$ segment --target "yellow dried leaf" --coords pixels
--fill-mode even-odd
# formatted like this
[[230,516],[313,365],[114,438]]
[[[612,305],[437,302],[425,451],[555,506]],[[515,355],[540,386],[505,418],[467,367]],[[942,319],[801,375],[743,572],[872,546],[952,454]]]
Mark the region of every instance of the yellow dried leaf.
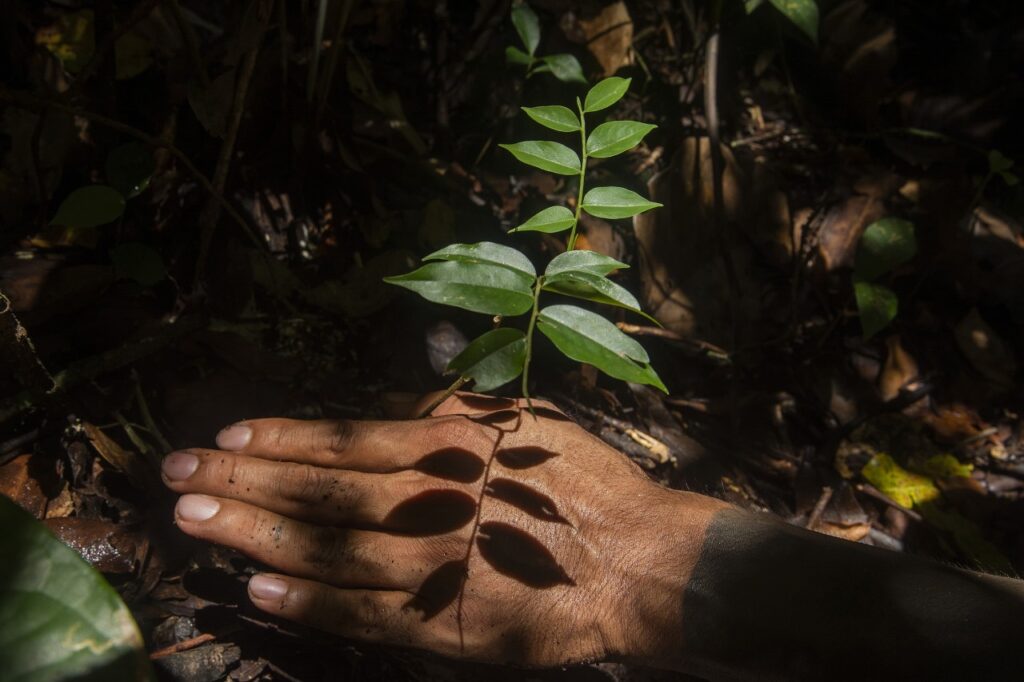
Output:
[[909,508],[934,500],[939,497],[939,491],[930,478],[903,469],[889,454],[879,452],[865,465],[861,472],[864,477],[880,491],[902,506]]

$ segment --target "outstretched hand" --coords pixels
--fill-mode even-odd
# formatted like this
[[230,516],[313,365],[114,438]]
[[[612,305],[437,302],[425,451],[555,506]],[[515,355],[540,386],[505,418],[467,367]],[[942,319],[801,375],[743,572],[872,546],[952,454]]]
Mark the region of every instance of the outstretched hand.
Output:
[[348,637],[428,649],[446,656],[533,666],[550,666],[611,657],[656,659],[665,632],[678,632],[684,579],[695,562],[708,521],[720,505],[708,498],[670,491],[650,481],[637,466],[568,419],[552,405],[535,400],[536,419],[518,401],[460,393],[444,402],[426,419],[390,422],[259,419],[228,426],[217,437],[218,450],[192,449],[170,454],[162,465],[165,484],[182,495],[176,507],[176,524],[190,535],[237,549],[278,572],[254,575],[248,586],[253,604],[267,612]]

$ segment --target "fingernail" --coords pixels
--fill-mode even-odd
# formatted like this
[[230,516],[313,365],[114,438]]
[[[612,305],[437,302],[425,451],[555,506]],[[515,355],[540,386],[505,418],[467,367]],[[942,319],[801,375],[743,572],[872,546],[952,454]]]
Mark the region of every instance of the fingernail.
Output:
[[177,504],[176,511],[178,516],[183,520],[195,522],[208,520],[216,514],[220,507],[220,503],[212,498],[202,495],[188,494],[181,497]]
[[285,581],[272,577],[264,575],[255,575],[250,580],[248,584],[248,589],[253,598],[266,600],[273,599],[281,599],[288,593],[288,585]]
[[174,452],[165,457],[161,466],[164,476],[173,481],[179,481],[187,479],[194,473],[198,466],[200,460],[195,455],[183,452]]
[[235,424],[225,428],[219,432],[216,438],[217,445],[220,449],[227,450],[240,450],[246,447],[250,442],[252,435],[252,430],[249,426]]

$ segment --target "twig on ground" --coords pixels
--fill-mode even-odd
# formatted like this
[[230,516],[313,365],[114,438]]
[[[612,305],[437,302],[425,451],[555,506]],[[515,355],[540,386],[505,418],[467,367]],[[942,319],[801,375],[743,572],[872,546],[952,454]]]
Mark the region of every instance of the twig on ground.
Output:
[[695,353],[708,356],[727,364],[731,362],[729,353],[720,347],[705,341],[687,338],[671,330],[659,327],[637,325],[620,322],[615,325],[625,333],[637,336],[653,336],[677,343],[687,347]]
[[903,513],[914,521],[923,522],[923,518],[918,512],[903,506],[870,484],[861,483],[856,485],[856,490],[869,496]]
[[810,514],[807,521],[806,528],[810,530],[815,530],[827,505],[833,496],[833,489],[826,485],[822,490],[821,494],[818,500]]
[[27,330],[22,326],[14,312],[10,300],[0,291],[0,356],[9,367],[15,378],[25,389],[44,394],[53,392],[57,387],[54,379],[37,355]]
[[204,633],[197,636],[174,644],[152,652],[149,655],[150,660],[154,660],[185,651],[193,649],[201,645],[215,640],[216,636],[209,633]]

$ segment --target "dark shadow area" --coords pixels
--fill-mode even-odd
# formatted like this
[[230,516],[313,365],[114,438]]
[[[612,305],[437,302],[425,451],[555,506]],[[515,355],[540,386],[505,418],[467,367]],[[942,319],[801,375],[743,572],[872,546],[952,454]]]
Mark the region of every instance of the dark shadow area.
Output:
[[552,458],[558,454],[540,447],[530,446],[517,447],[499,450],[495,456],[499,463],[508,468],[513,469],[524,469],[533,467],[541,464]]
[[426,455],[417,462],[413,469],[435,477],[466,483],[473,483],[482,476],[486,465],[482,459],[471,452],[461,448],[447,448]]
[[493,498],[505,502],[538,519],[571,525],[568,521],[558,513],[557,505],[550,497],[514,480],[500,478],[489,481],[485,490],[485,494]]
[[477,502],[467,494],[453,490],[430,490],[419,494],[399,504],[391,510],[385,518],[386,525],[404,534],[416,536],[436,535],[454,531],[466,525],[476,516]]
[[529,586],[537,588],[547,588],[559,585],[572,585],[576,584],[548,550],[531,535],[508,524],[497,522],[485,522],[480,525],[476,542],[482,556],[496,570]]
[[429,574],[417,591],[415,596],[406,603],[406,607],[410,607],[423,612],[422,620],[427,621],[433,618],[454,602],[458,597],[463,584],[466,578],[466,566],[464,561],[457,560],[444,563]]

